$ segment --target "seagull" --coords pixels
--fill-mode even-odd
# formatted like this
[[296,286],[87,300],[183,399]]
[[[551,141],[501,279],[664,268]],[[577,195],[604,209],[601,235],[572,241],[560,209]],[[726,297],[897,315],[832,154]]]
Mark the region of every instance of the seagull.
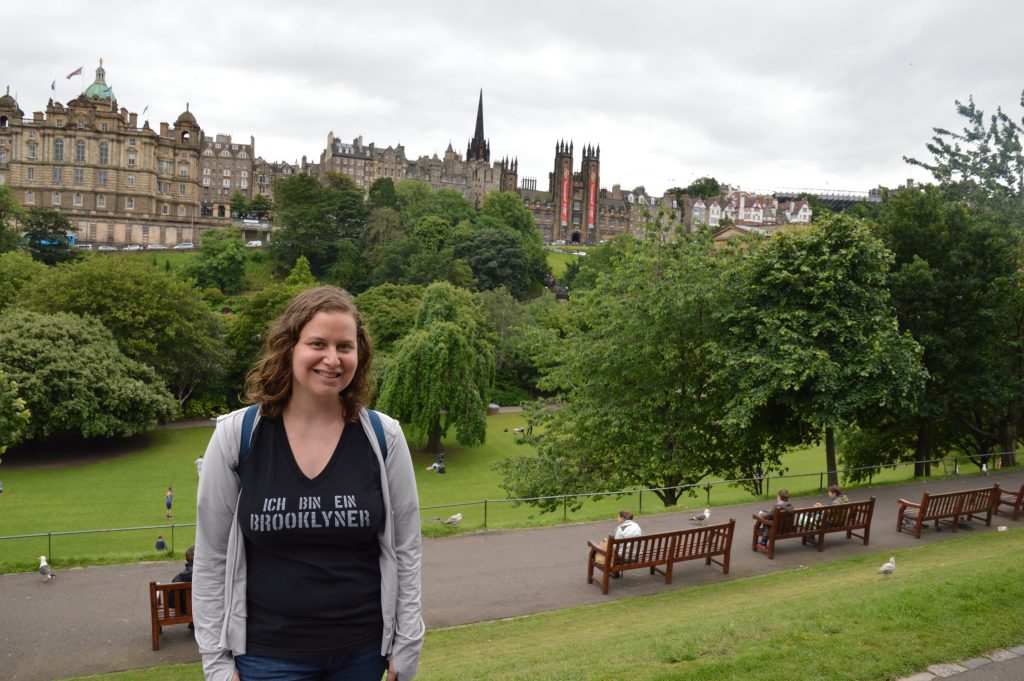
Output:
[[456,513],[448,518],[442,522],[447,525],[451,525],[453,526],[457,524],[463,519],[463,515],[460,513]]
[[691,521],[700,522],[707,521],[710,516],[711,511],[710,508],[705,508],[702,513],[700,513],[690,518]]
[[45,582],[51,580],[56,576],[51,567],[46,561],[46,557],[41,555],[39,558],[40,562],[38,570],[43,577]]
[[879,568],[878,573],[885,576],[891,575],[895,571],[896,567],[896,561],[895,556],[890,556],[889,561],[885,563]]

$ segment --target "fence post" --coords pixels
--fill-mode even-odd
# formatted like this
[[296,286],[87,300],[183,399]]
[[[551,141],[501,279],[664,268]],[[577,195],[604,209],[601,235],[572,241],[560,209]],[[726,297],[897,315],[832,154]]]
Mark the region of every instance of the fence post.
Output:
[[567,495],[563,495],[563,521],[567,521]]
[[822,489],[823,485],[823,479],[824,473],[820,472],[819,475],[819,491]]
[[488,508],[487,501],[486,498],[483,502],[484,508],[484,514],[483,525],[485,529],[487,526],[487,518]]
[[52,563],[53,559],[52,550],[52,533],[48,532],[47,534],[48,540],[48,545],[47,552],[48,560]]
[[642,495],[643,491],[639,489],[639,496],[638,507],[639,505],[638,513],[642,514],[643,510],[642,503]]
[[170,527],[171,531],[171,540],[170,547],[171,555],[175,554],[174,553],[174,545],[175,547],[174,538],[174,532],[175,524],[172,523]]

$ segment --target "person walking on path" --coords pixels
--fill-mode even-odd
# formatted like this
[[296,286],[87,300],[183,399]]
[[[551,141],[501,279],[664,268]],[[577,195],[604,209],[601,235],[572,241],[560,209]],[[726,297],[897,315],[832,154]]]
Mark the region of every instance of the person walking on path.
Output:
[[172,487],[168,487],[167,491],[165,495],[166,518],[171,519],[173,518],[172,510],[173,500],[173,491]]
[[[299,293],[269,331],[263,356],[246,378],[246,397],[259,411],[243,408],[220,418],[206,451],[198,494],[195,562],[193,572],[193,623],[207,681],[327,679],[379,681],[386,670],[388,681],[411,681],[416,676],[425,629],[421,614],[421,537],[418,499],[411,455],[398,421],[363,407],[370,399],[371,338],[348,292],[325,285]],[[251,434],[243,434],[245,422],[254,424]]]

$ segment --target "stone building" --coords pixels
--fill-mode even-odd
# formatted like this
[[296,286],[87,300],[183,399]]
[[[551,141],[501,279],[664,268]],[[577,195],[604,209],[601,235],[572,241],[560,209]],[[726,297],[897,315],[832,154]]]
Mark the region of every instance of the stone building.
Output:
[[156,131],[145,120],[140,127],[138,114],[119,107],[101,60],[94,81],[83,93],[65,105],[50,99],[45,110],[26,117],[15,99],[8,92],[0,98],[0,183],[9,184],[19,204],[61,210],[78,229],[77,237],[80,242],[121,244],[168,245],[195,240],[200,203],[199,158],[202,130],[188,108],[171,125],[162,122]]
[[492,190],[515,191],[517,186],[518,163],[514,158],[490,163],[490,145],[484,134],[482,95],[481,90],[474,134],[467,146],[467,154],[465,159],[449,144],[442,159],[437,154],[420,156],[414,160],[410,160],[403,145],[380,148],[373,143],[365,144],[361,135],[348,143],[329,132],[326,147],[320,157],[318,177],[323,184],[328,173],[342,173],[351,177],[357,186],[366,193],[376,179],[387,177],[393,180],[412,179],[427,183],[433,190],[446,189],[457,191],[478,207],[484,195]]
[[639,235],[657,224],[667,226],[681,223],[684,214],[674,197],[667,194],[661,197],[650,196],[643,186],[624,192],[617,183],[609,190],[600,188],[600,147],[587,145],[583,148],[580,172],[574,172],[574,144],[561,141],[556,143],[553,173],[549,173],[549,190],[545,192],[536,190],[536,180],[524,177],[523,185],[518,191],[526,206],[533,214],[535,223],[546,243],[557,242],[593,245],[623,233]]
[[202,178],[202,213],[205,217],[224,218],[231,218],[231,197],[238,192],[248,200],[252,198],[252,183],[255,154],[254,137],[250,136],[249,144],[235,143],[230,135],[218,134],[214,137],[203,136],[200,160],[200,170]]
[[252,173],[253,181],[251,189],[253,198],[258,195],[264,196],[272,201],[274,196],[274,182],[279,179],[283,179],[302,172],[299,166],[283,162],[269,162],[258,156],[253,163]]

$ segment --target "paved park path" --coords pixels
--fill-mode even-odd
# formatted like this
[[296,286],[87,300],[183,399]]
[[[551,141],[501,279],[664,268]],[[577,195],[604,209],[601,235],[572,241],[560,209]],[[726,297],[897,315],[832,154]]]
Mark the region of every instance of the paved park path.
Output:
[[[628,572],[613,584],[607,597],[585,580],[586,541],[606,536],[616,523],[612,520],[546,528],[480,532],[424,541],[423,611],[429,629],[516,616],[725,581],[823,563],[870,552],[879,554],[879,564],[892,552],[960,536],[994,532],[999,525],[1024,526],[1024,520],[1016,522],[999,515],[990,528],[976,522],[957,533],[928,531],[919,540],[895,530],[898,497],[919,500],[923,491],[938,492],[981,487],[996,483],[1016,489],[1024,482],[1024,471],[986,477],[971,476],[856,490],[849,495],[855,500],[876,496],[869,546],[831,534],[821,554],[795,541],[780,542],[773,561],[750,550],[751,515],[766,505],[764,501],[712,509],[713,522],[737,519],[729,576],[698,561],[677,566],[671,586],[643,571]],[[37,681],[198,660],[195,644],[185,626],[166,627],[160,651],[151,651],[148,582],[167,581],[180,570],[180,563],[160,562],[58,570],[58,578],[44,584],[37,573],[0,574],[0,678],[16,681]],[[1024,657],[962,674],[963,681],[1024,679]],[[690,526],[682,513],[637,517],[646,534]],[[794,499],[796,506],[825,499],[823,495]]]

